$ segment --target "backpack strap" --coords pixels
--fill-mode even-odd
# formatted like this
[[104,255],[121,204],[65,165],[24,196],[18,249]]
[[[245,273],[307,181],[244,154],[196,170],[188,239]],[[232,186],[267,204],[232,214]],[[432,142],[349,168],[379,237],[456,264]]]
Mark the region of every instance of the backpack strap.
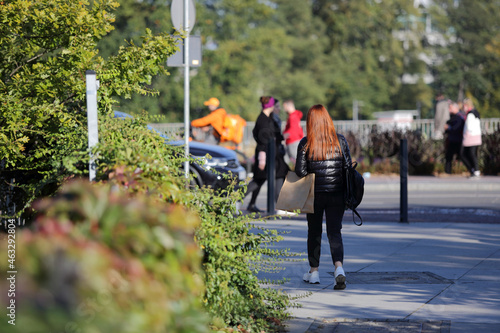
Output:
[[[360,215],[355,208],[353,211],[352,209],[353,214],[352,212],[353,218],[353,223],[357,226],[361,226],[363,223],[362,217]],[[360,220],[360,222],[358,223],[356,223],[355,219],[354,214],[356,214]]]

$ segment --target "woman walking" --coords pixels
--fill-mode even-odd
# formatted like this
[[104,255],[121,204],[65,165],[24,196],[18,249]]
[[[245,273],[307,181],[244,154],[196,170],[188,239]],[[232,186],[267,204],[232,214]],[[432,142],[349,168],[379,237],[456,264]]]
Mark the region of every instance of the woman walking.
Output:
[[260,100],[262,107],[262,111],[256,121],[253,131],[253,136],[257,144],[255,151],[255,161],[253,169],[253,180],[248,184],[246,195],[252,193],[251,199],[247,210],[251,212],[262,212],[255,205],[257,197],[260,191],[261,187],[267,179],[267,156],[268,144],[270,140],[275,140],[275,150],[276,154],[275,159],[275,176],[276,180],[275,185],[275,199],[276,201],[289,168],[279,150],[283,137],[279,126],[272,116],[277,100],[270,96],[262,96]]
[[472,100],[466,98],[463,103],[466,114],[463,136],[462,149],[462,160],[469,171],[471,179],[480,177],[480,173],[478,165],[477,152],[479,147],[482,143],[481,136],[481,126],[479,113],[474,106]]
[[[336,133],[332,119],[323,105],[314,105],[308,111],[306,123],[307,136],[300,141],[298,148],[295,173],[300,177],[304,177],[310,173],[315,173],[314,213],[307,214],[308,230],[307,247],[310,270],[303,275],[303,280],[310,283],[320,283],[318,267],[320,262],[323,214],[326,214],[326,228],[332,260],[335,267],[335,290],[346,289],[346,277],[343,269],[344,251],[341,231],[342,227],[342,219],[345,211],[344,196],[344,170],[346,163],[351,163],[351,159],[348,144],[344,136]],[[342,149],[346,153],[345,160],[342,154]]]

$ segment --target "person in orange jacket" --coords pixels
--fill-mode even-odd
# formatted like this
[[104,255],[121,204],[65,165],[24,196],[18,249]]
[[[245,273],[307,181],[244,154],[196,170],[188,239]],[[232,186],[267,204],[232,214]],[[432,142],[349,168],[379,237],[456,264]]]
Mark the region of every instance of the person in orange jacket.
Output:
[[226,110],[224,108],[220,108],[220,102],[217,98],[213,97],[203,103],[208,107],[211,112],[206,116],[192,121],[190,126],[200,128],[206,132],[210,129],[210,126],[212,126],[214,136],[219,143],[224,129],[224,120],[227,114]]

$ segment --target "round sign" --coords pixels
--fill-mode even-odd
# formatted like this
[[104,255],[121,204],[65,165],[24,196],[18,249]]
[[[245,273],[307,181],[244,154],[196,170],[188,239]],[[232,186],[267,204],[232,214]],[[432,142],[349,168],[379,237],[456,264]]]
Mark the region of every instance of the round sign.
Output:
[[[181,31],[187,31],[189,34],[195,23],[195,8],[193,0],[173,0],[171,6],[171,16],[172,22],[176,30]],[[188,16],[187,29],[185,29],[184,20],[184,4],[186,1],[188,4]]]

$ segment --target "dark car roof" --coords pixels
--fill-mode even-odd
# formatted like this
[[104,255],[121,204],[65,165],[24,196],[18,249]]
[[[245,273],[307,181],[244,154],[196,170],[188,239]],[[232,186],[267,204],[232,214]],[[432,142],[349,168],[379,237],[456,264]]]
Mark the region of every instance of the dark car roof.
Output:
[[[235,152],[229,149],[222,147],[194,141],[189,141],[189,147],[190,153],[195,156],[204,156],[208,153],[212,157],[220,158],[221,157],[229,159],[237,159],[237,156]],[[170,141],[168,137],[148,125],[148,129],[158,133],[162,138],[166,139],[166,143],[177,146],[182,146],[186,143],[182,140]],[[114,111],[114,118],[134,118],[131,115],[120,111]]]

